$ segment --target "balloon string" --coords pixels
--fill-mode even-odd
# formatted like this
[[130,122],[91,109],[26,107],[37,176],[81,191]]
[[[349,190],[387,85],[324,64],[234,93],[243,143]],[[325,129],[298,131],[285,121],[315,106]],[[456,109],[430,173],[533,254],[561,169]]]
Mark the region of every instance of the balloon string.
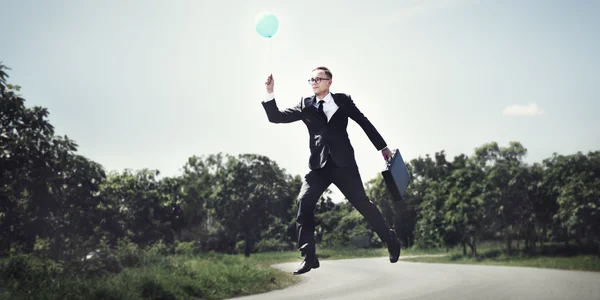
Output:
[[272,40],[273,39],[269,38],[269,49],[270,47],[269,56],[269,67],[272,75],[273,70],[272,57]]

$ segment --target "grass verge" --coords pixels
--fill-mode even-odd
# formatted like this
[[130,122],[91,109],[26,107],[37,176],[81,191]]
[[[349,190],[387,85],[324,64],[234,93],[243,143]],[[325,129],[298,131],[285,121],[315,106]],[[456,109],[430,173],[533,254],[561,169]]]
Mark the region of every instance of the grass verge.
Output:
[[418,257],[405,259],[405,261],[412,262],[437,263],[464,264],[477,264],[503,266],[532,267],[557,269],[600,272],[600,256],[586,252],[574,247],[567,247],[560,245],[549,245],[539,249],[533,253],[529,253],[521,249],[515,249],[512,255],[508,255],[502,245],[498,244],[487,243],[482,245],[479,249],[477,258],[473,258],[469,250],[466,256],[462,254],[462,249],[456,248],[449,250],[447,256],[437,257]]
[[223,299],[243,295],[259,293],[288,286],[294,283],[297,279],[256,260],[238,255],[207,253],[193,256],[178,255],[158,257],[152,261],[135,266],[125,267],[117,271],[107,271],[104,266],[93,272],[81,271],[81,268],[54,266],[52,262],[31,256],[22,256],[18,258],[12,258],[0,263],[0,299],[84,299],[89,300],[136,299]]

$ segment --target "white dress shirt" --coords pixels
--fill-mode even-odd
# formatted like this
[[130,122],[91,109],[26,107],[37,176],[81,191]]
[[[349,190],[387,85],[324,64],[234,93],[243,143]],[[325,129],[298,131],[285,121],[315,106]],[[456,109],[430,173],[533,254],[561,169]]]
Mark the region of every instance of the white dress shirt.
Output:
[[[328,122],[336,111],[337,111],[339,107],[338,106],[333,99],[331,93],[329,93],[322,99],[316,98],[314,103],[314,107],[318,110],[319,102],[320,100],[324,100],[323,106],[323,110],[325,114],[327,117]],[[267,93],[266,97],[265,98],[265,102],[270,101],[274,99],[274,93]]]

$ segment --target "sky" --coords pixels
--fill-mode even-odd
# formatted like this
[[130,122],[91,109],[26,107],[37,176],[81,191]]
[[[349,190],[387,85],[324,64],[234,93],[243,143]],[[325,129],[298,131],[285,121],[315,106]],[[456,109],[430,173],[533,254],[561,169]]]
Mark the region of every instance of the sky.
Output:
[[[271,158],[293,175],[305,175],[308,170],[308,134],[304,123],[269,124],[261,102],[265,96],[264,79],[272,73],[275,80],[275,97],[280,108],[292,106],[313,92],[307,82],[313,68],[322,64],[333,71],[332,91],[350,94],[358,107],[376,127],[392,149],[399,149],[406,161],[444,150],[449,160],[460,154],[471,155],[476,147],[494,141],[505,147],[511,141],[521,142],[528,151],[525,161],[533,164],[553,155],[600,150],[600,34],[600,1],[509,0],[317,1],[234,0],[212,1],[191,0],[19,1],[0,0],[2,39],[0,50],[0,61],[9,68],[9,83],[21,85],[26,105],[47,107],[57,135],[65,135],[79,143],[79,153],[103,165],[107,171],[148,168],[160,170],[163,176],[176,176],[191,155],[257,153]],[[348,129],[364,183],[384,169],[384,160],[357,124],[350,120]],[[255,30],[255,16],[265,10],[276,15],[280,27],[272,39],[260,37]],[[340,191],[332,185],[334,202],[344,201]]]

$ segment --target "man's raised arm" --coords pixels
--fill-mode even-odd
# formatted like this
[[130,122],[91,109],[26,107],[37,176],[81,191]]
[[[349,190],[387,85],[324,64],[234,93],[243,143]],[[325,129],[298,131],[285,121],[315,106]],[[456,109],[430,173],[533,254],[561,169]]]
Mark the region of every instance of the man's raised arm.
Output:
[[297,105],[293,107],[280,110],[277,105],[274,95],[274,80],[271,74],[265,83],[267,91],[267,94],[265,99],[262,103],[268,118],[271,123],[291,123],[296,121],[301,120],[301,102]]

